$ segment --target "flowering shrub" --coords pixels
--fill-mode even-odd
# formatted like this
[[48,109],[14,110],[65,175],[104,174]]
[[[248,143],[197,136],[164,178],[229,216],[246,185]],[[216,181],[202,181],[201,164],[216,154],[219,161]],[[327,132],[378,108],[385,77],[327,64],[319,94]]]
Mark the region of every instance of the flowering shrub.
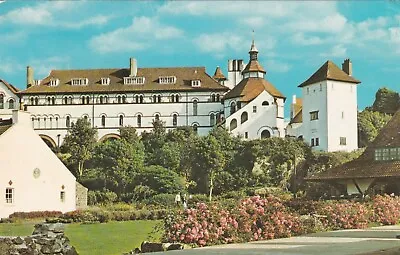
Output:
[[358,202],[344,201],[330,201],[325,203],[319,208],[317,208],[317,213],[327,217],[321,219],[322,224],[328,229],[353,229],[366,228],[368,225],[370,212],[366,205]]
[[378,195],[372,200],[371,211],[372,211],[370,221],[378,223],[382,225],[393,225],[398,223],[400,219],[400,197],[392,197],[388,195]]

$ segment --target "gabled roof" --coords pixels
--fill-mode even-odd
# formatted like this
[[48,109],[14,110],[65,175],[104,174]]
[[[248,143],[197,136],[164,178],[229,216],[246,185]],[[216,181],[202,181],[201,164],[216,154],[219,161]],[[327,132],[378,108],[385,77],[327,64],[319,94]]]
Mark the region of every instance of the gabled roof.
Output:
[[302,87],[326,80],[343,81],[343,82],[356,83],[356,84],[360,83],[360,81],[349,75],[332,62],[332,61],[329,60],[326,62],[309,78],[298,86],[298,87]]
[[7,88],[15,94],[19,92],[20,90],[11,84],[10,84],[4,80],[2,79],[0,79],[0,82],[4,83]]
[[[142,92],[149,91],[197,91],[212,90],[225,91],[229,89],[221,85],[206,73],[205,67],[175,67],[173,68],[138,68],[137,73],[137,77],[145,77],[145,83],[142,85],[129,85],[123,84],[124,77],[128,77],[130,73],[129,68],[115,69],[95,69],[73,70],[52,70],[48,77],[43,79],[40,85],[35,85],[19,93],[24,94],[55,93],[84,93],[97,92],[101,93],[116,92],[131,92],[138,91]],[[158,78],[162,76],[176,76],[176,84],[160,84]],[[86,78],[90,81],[88,85],[71,85],[71,78]],[[61,80],[58,86],[48,86],[52,78]],[[191,87],[191,80],[201,80],[201,87]],[[110,85],[101,85],[101,78],[110,78]]]
[[224,96],[225,99],[241,97],[240,101],[247,102],[252,100],[255,98],[265,90],[270,94],[275,97],[282,98],[286,98],[280,91],[276,89],[274,85],[262,78],[255,78],[251,77],[253,78],[248,78],[244,79],[231,90]]
[[297,123],[301,123],[303,122],[302,117],[302,109],[300,109],[300,111],[296,113],[294,117],[289,123],[290,124]]
[[295,104],[292,104],[293,108],[293,113],[294,117],[293,118],[289,123],[289,124],[296,123],[302,123],[302,108],[303,102],[301,98],[297,98]]
[[214,79],[217,80],[227,80],[227,79],[222,72],[219,66],[218,65],[213,76]]
[[333,168],[329,169],[326,171],[307,178],[305,179],[314,181],[325,180],[345,179],[358,178],[374,178],[396,176],[400,176],[400,161],[375,161],[375,149],[389,147],[400,147],[400,110],[398,110],[386,126],[382,128],[380,132],[373,142],[366,149],[360,157],[354,160]]

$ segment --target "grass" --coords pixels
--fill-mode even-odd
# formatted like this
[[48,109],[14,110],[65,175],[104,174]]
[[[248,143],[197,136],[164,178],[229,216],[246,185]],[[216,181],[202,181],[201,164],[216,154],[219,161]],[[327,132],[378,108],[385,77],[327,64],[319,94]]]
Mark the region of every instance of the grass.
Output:
[[[87,224],[70,224],[66,225],[65,235],[69,238],[71,243],[77,250],[80,255],[119,255],[140,246],[141,242],[145,240],[159,241],[161,233],[154,234],[150,240],[148,235],[153,231],[153,227],[160,221],[152,221],[136,220],[138,221],[111,222],[107,223]],[[0,224],[0,236],[8,236],[29,235],[32,233],[34,223],[30,222],[20,222],[22,223]]]

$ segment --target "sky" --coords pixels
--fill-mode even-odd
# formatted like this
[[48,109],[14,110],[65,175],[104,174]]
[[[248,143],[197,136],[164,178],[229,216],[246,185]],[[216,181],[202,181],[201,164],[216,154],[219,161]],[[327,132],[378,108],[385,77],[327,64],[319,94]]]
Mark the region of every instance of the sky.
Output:
[[340,68],[344,58],[350,58],[353,64],[353,76],[362,82],[358,88],[358,104],[360,110],[372,104],[377,90],[384,86],[400,92],[400,0],[376,1],[243,1],[95,1],[30,1],[0,0],[0,78],[23,90],[26,85],[26,69],[28,65],[33,67],[35,79],[42,79],[55,69],[128,68],[130,56],[136,58],[139,67],[205,66],[208,73],[213,76],[216,66],[220,66],[226,76],[228,59],[243,59],[246,64],[249,59],[248,53],[253,36],[259,52],[259,61],[267,72],[266,79],[275,85],[287,98],[286,115],[293,95],[301,96],[301,90],[297,86],[308,78],[328,60],[333,60]]

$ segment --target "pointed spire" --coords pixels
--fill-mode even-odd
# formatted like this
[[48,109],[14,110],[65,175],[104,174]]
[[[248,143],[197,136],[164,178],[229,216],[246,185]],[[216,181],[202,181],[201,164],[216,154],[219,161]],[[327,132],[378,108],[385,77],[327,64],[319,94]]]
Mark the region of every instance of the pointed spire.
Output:
[[254,35],[254,31],[253,29],[252,38],[252,42],[251,47],[249,52],[250,56],[250,60],[257,60],[258,51],[255,45]]
[[223,73],[222,72],[219,66],[217,66],[213,77],[214,79],[219,81],[220,80],[227,80]]

